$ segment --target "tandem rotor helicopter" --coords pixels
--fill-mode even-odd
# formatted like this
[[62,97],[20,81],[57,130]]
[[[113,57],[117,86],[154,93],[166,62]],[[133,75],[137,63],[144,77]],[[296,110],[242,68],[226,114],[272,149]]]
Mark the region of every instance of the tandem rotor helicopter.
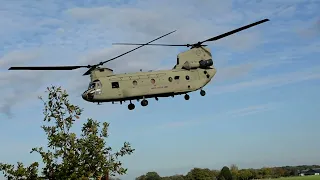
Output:
[[[270,19],[264,19],[217,36],[194,44],[182,44],[178,45],[162,44],[149,44],[176,31],[173,31],[144,44],[122,43],[114,43],[120,45],[141,45],[129,51],[108,60],[93,65],[81,66],[45,66],[23,67],[10,67],[9,70],[72,70],[82,68],[89,68],[83,75],[90,75],[90,82],[87,90],[82,94],[82,98],[86,101],[95,103],[110,102],[120,102],[121,105],[122,102],[129,101],[128,109],[132,111],[135,107],[131,100],[141,100],[141,106],[148,106],[148,98],[154,98],[158,101],[158,97],[166,97],[185,94],[184,95],[185,100],[189,100],[189,92],[200,90],[200,95],[204,97],[206,93],[203,89],[211,80],[217,72],[214,66],[210,50],[203,43],[217,40],[268,21]],[[189,50],[182,52],[177,55],[177,61],[175,66],[170,70],[163,70],[147,72],[138,72],[132,73],[114,74],[112,69],[100,67],[104,64],[147,45],[166,46],[182,46],[191,47]]]

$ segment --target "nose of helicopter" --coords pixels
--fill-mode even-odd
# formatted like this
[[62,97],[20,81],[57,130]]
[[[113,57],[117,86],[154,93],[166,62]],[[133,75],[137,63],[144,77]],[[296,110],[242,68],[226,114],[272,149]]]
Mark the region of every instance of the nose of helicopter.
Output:
[[83,93],[82,94],[82,98],[85,100],[87,100],[87,93],[85,92]]
[[91,91],[84,91],[86,92],[82,93],[82,98],[87,101],[89,101],[93,100],[94,95],[93,94]]

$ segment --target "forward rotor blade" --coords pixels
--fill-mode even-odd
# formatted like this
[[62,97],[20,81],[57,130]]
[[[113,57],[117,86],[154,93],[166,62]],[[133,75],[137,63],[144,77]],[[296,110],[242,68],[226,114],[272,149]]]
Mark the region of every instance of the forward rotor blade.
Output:
[[93,70],[98,66],[97,65],[90,67],[83,75],[83,76],[88,75],[90,74],[92,70]]
[[201,44],[205,42],[212,41],[214,41],[225,37],[241,31],[252,27],[268,21],[269,21],[269,19],[266,19],[258,21],[254,23],[252,23],[250,24],[236,29],[220,35],[214,37],[201,42],[199,43]]
[[118,58],[122,56],[138,49],[146,45],[150,44],[150,43],[162,38],[176,31],[176,30],[173,31],[157,38],[144,44],[141,44],[140,46],[133,49],[122,54],[110,59],[106,61],[102,62],[103,64],[107,62],[109,62]]
[[7,70],[72,70],[80,68],[89,67],[87,66],[28,66],[24,67],[11,67]]
[[[163,46],[186,46],[188,45],[179,44],[181,45],[167,44],[146,44],[148,45]],[[129,43],[113,43],[113,45],[143,45],[143,44]]]
[[[146,45],[150,44],[150,43],[162,38],[176,31],[176,30],[173,31],[168,33],[157,38],[153,40],[148,42],[149,43],[143,44],[131,50],[117,56],[108,60],[101,62],[99,64],[93,65],[95,66],[102,65],[106,63],[116,59],[131,52],[136,50]],[[93,67],[91,68],[82,75],[89,75],[90,73],[95,67]]]

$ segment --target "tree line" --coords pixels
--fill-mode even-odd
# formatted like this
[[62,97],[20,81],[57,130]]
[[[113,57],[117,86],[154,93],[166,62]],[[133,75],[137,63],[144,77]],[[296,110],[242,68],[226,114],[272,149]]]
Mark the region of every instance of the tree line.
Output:
[[229,167],[225,166],[220,170],[213,170],[206,168],[194,168],[189,171],[186,175],[177,175],[162,177],[156,172],[149,172],[136,178],[136,180],[247,180],[258,179],[277,178],[284,177],[297,176],[300,171],[308,169],[316,168],[320,168],[320,165],[309,165],[293,166],[271,167],[265,167],[258,169],[248,168],[250,169],[239,169],[234,163]]

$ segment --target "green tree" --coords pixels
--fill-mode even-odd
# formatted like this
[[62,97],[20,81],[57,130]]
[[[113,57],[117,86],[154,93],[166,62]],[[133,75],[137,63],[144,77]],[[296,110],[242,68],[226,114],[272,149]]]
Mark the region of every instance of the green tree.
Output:
[[272,173],[272,172],[271,168],[267,167],[263,167],[261,170],[261,171],[263,178],[270,178]]
[[188,172],[185,178],[187,180],[212,180],[214,176],[213,175],[212,171],[206,168],[206,169],[197,168],[193,168],[192,170]]
[[32,163],[30,166],[25,168],[23,164],[24,163],[18,162],[16,168],[14,168],[14,165],[12,165],[4,164],[0,163],[0,171],[4,171],[7,173],[4,173],[5,177],[8,179],[20,179],[33,180],[38,178],[38,168],[39,164],[36,162]]
[[224,166],[221,170],[219,176],[218,175],[218,180],[223,180],[221,179],[226,180],[232,180],[232,175],[229,168],[226,166]]
[[160,175],[156,172],[150,172],[146,173],[146,179],[144,180],[161,180],[161,179]]
[[239,171],[237,166],[234,164],[233,163],[230,167],[231,175],[232,173],[233,180],[237,180],[238,178],[238,174],[239,176],[238,171]]
[[211,172],[214,178],[217,178],[219,176],[220,172],[219,170],[211,170]]
[[[59,87],[52,86],[47,88],[48,97],[45,101],[41,96],[40,98],[44,104],[43,115],[44,113],[44,121],[49,125],[43,125],[42,128],[47,135],[48,143],[46,150],[42,147],[37,148],[33,148],[31,152],[37,152],[41,155],[44,166],[42,173],[45,178],[50,180],[55,179],[87,179],[90,177],[100,177],[106,174],[113,176],[117,174],[121,175],[126,173],[127,169],[123,168],[121,161],[117,160],[124,155],[130,155],[134,150],[128,142],[125,142],[123,146],[118,152],[112,153],[112,148],[106,145],[106,139],[109,137],[108,132],[109,124],[105,122],[101,124],[97,121],[90,118],[83,124],[82,131],[79,138],[71,129],[76,119],[79,119],[83,111],[80,107],[72,104],[69,101],[67,92]],[[4,173],[6,177],[10,177],[14,179],[18,179],[24,177],[31,179],[39,179],[38,175],[38,164],[37,162],[24,169],[22,163],[19,163],[16,169],[11,165],[0,163],[0,170]]]
[[182,175],[172,175],[174,176],[170,176],[170,180],[185,180],[184,176]]
[[277,167],[275,168],[274,169],[275,177],[278,177],[276,178],[281,177],[282,177],[286,176],[287,172],[285,168]]
[[239,176],[237,177],[241,180],[247,180],[251,179],[252,175],[252,171],[251,173],[250,169],[243,169],[239,171]]
[[161,180],[161,179],[160,175],[156,172],[149,172],[144,175],[143,175],[140,176],[134,179],[138,180]]

